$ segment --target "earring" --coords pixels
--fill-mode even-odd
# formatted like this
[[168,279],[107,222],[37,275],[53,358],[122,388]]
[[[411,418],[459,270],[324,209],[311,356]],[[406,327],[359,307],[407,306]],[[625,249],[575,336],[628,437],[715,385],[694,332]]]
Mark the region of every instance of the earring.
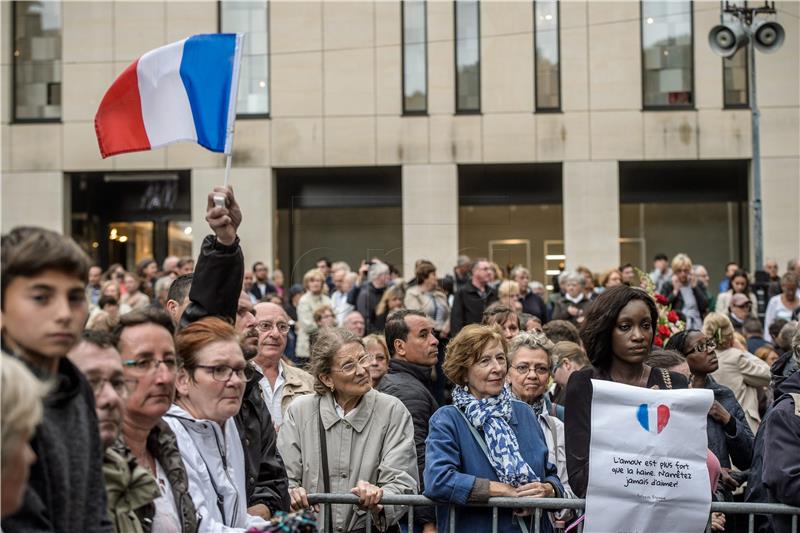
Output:
[[331,384],[330,389],[332,393],[335,392],[335,388],[333,384],[332,386]]

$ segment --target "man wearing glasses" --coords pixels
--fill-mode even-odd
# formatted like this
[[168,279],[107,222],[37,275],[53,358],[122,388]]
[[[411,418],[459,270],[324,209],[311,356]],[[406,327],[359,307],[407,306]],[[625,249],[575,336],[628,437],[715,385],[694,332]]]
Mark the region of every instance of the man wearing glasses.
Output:
[[259,303],[254,307],[256,322],[254,326],[258,333],[258,353],[254,359],[263,375],[259,382],[265,403],[270,412],[274,424],[277,430],[283,422],[283,415],[291,402],[296,396],[314,393],[314,378],[303,370],[283,363],[282,359],[287,342],[290,326],[288,316],[281,306],[271,303]]
[[104,332],[85,330],[79,343],[68,354],[68,358],[86,377],[94,393],[96,413],[101,441],[104,450],[103,469],[108,502],[108,509],[116,531],[133,531],[141,529],[140,517],[152,520],[152,503],[160,494],[156,481],[145,468],[133,462],[130,450],[118,440],[122,428],[124,403],[128,395],[124,373],[119,354],[114,345],[112,336]]

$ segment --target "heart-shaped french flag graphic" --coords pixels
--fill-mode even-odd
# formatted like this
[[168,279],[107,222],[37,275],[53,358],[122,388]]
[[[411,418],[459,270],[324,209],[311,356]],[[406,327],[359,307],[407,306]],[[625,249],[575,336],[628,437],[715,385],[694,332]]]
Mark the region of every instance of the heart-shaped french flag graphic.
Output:
[[670,411],[668,406],[662,404],[655,407],[649,406],[644,403],[639,406],[637,413],[637,419],[640,424],[646,431],[657,434],[660,434],[667,425],[670,417]]

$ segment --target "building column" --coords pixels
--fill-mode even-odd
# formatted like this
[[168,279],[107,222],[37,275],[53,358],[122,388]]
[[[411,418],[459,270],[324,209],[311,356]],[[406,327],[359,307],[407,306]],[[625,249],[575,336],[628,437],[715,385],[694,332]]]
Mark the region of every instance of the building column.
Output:
[[16,226],[38,226],[68,235],[71,233],[70,221],[69,190],[65,185],[65,178],[62,172],[2,172],[2,230],[4,234]]
[[[762,177],[762,229],[764,260],[774,259],[778,262],[779,272],[784,273],[788,260],[800,258],[800,211],[797,206],[800,201],[800,181],[797,173],[800,166],[800,157],[771,157],[761,159]],[[754,265],[753,270],[761,270],[765,265]],[[751,255],[751,265],[754,258],[754,251]],[[751,249],[753,249],[753,239],[751,239]]]
[[573,269],[580,265],[587,266],[591,271],[600,272],[619,265],[620,257],[619,237],[620,233],[619,188],[618,165],[617,161],[583,161],[579,162],[563,162],[563,196],[564,240],[567,269]]
[[[238,232],[247,270],[256,261],[263,261],[270,267],[270,271],[274,270],[276,231],[275,216],[276,208],[275,181],[271,167],[260,168],[232,168],[229,183],[233,186],[235,195],[242,212],[243,220]],[[205,219],[208,193],[212,191],[213,187],[222,184],[224,177],[224,169],[220,168],[196,169],[192,171],[191,188],[193,243],[193,256],[198,257],[203,239],[211,231]]]
[[414,263],[420,259],[428,259],[436,265],[440,277],[450,272],[455,265],[458,253],[458,177],[456,165],[452,164],[418,165],[403,165],[402,170],[402,209],[403,231],[403,278],[408,279],[414,276]]

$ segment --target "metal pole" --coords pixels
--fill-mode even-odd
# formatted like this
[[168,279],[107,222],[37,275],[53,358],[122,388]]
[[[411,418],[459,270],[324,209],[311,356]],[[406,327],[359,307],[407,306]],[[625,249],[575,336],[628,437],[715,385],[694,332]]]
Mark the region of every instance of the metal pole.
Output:
[[763,257],[762,205],[761,192],[760,142],[760,114],[757,103],[754,36],[751,25],[746,25],[749,36],[748,53],[749,89],[749,97],[751,109],[752,131],[752,157],[753,197],[753,234],[755,257],[755,264],[751,270],[755,271],[762,269],[764,264]]

